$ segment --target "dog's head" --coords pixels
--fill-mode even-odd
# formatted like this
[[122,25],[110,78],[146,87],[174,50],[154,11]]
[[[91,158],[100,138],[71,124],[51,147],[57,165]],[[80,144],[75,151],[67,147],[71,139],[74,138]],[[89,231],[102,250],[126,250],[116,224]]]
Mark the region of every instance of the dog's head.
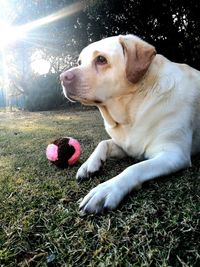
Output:
[[79,57],[78,62],[78,66],[64,72],[60,76],[65,96],[70,99],[79,101],[85,104],[99,104],[104,102],[110,98],[120,96],[129,93],[129,90],[133,90],[133,85],[138,83],[146,73],[156,53],[155,48],[134,35],[121,36],[110,37],[91,44],[85,48],[84,48]]

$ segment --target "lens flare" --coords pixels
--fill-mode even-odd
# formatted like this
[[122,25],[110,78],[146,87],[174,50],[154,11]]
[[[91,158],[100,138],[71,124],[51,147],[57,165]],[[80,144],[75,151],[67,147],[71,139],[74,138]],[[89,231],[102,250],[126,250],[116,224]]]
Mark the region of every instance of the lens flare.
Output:
[[78,3],[73,4],[58,11],[50,15],[34,21],[21,26],[22,27],[20,27],[23,32],[27,32],[34,29],[46,24],[48,24],[63,18],[74,14],[82,10],[83,8],[83,4],[82,2],[78,2]]
[[[34,30],[45,25],[49,24],[79,12],[84,9],[84,5],[82,1],[69,5],[62,9],[50,15],[19,26],[13,25],[12,17],[14,17],[14,13],[12,9],[12,5],[10,1],[4,1],[0,0],[0,8],[5,11],[0,18],[0,48],[1,68],[0,72],[6,97],[7,106],[9,105],[8,100],[9,102],[10,75],[11,69],[7,59],[12,53],[13,45],[21,40],[28,44],[33,44],[38,47],[42,46],[37,40],[41,40],[46,43],[44,47],[48,47],[48,40],[45,40],[45,37],[38,34]],[[50,67],[49,62],[41,61],[36,61],[32,68],[36,72],[40,74],[47,73]],[[5,14],[9,14],[8,16]]]
[[0,21],[0,47],[5,47],[9,44],[14,42],[15,41],[25,38],[26,34],[32,30],[33,30],[44,25],[48,24],[61,19],[65,17],[70,16],[76,13],[81,11],[84,7],[82,2],[78,2],[64,8],[52,14],[42,18],[26,24],[19,26],[12,26],[4,21]]
[[5,47],[9,44],[17,40],[22,39],[25,37],[25,31],[24,31],[19,27],[10,26],[6,24],[0,22],[0,45],[1,47]]

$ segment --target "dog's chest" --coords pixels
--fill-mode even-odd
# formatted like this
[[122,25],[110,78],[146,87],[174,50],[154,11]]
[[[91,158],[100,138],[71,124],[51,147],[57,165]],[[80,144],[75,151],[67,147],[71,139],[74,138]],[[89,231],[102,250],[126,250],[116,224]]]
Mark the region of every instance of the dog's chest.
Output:
[[144,156],[146,148],[148,144],[148,138],[146,135],[146,129],[143,127],[134,128],[127,125],[118,125],[114,128],[105,127],[107,132],[118,146],[120,146],[128,155],[133,157],[140,158]]

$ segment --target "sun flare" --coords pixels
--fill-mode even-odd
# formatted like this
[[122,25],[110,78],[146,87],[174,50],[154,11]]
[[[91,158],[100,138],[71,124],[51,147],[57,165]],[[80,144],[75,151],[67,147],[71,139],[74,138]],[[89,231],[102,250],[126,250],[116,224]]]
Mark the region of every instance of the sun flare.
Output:
[[43,75],[48,73],[50,68],[50,62],[44,59],[38,59],[36,60],[31,63],[31,67],[34,72],[40,75]]
[[19,39],[21,39],[25,37],[25,31],[19,27],[16,26],[16,27],[10,25],[2,21],[2,23],[0,20],[0,47],[4,48],[5,47],[9,44],[14,42],[15,41]]
[[[0,21],[0,55],[1,65],[0,72],[1,78],[5,88],[6,86],[12,78],[10,78],[11,69],[11,65],[9,64],[8,59],[11,55],[15,53],[15,47],[18,48],[18,44],[21,49],[19,53],[21,53],[21,58],[23,53],[23,47],[27,46],[34,47],[35,51],[38,51],[43,48],[43,45],[40,45],[40,40],[43,40],[43,36],[38,35],[36,29],[37,29],[45,25],[50,24],[56,21],[72,15],[79,12],[84,9],[84,6],[82,0],[67,6],[47,16],[19,25],[14,24],[15,19],[15,15],[11,1],[0,0],[0,8],[1,12]],[[33,72],[40,75],[47,74],[50,70],[50,62],[46,60],[41,57],[37,58],[31,58],[31,68]],[[22,64],[20,61],[16,64]]]
[[46,24],[48,24],[63,18],[71,15],[83,9],[83,5],[82,2],[78,2],[64,8],[52,14],[34,21],[25,24],[20,26],[14,26],[5,21],[0,19],[0,47],[3,48],[12,43],[18,40],[24,39],[27,33],[33,30]]

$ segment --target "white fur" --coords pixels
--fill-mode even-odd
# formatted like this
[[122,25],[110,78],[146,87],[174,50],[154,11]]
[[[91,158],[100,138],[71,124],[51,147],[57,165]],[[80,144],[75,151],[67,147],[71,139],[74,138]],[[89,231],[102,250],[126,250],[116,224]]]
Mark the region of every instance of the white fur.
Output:
[[[98,71],[95,82],[96,88],[93,88],[92,94],[101,99],[102,103],[98,107],[104,119],[106,130],[111,137],[111,140],[103,141],[99,144],[87,161],[79,168],[77,175],[77,179],[82,179],[99,170],[103,161],[111,157],[123,157],[127,155],[145,160],[129,167],[115,177],[99,185],[90,191],[80,204],[80,208],[87,212],[96,213],[100,212],[105,208],[112,209],[116,208],[124,196],[136,188],[140,187],[142,183],[156,177],[172,173],[186,167],[191,166],[191,155],[200,151],[200,72],[186,65],[176,64],[172,62],[160,55],[156,55],[147,72],[142,80],[136,84],[131,84],[126,81],[125,74],[125,62],[119,42],[119,37],[113,37],[102,40],[87,47],[80,56],[84,62],[82,68],[86,66],[90,68],[93,54],[95,49],[105,54],[115,62],[109,70],[104,72]],[[134,42],[134,37],[129,35],[125,37]],[[108,76],[110,79],[108,83]]]

